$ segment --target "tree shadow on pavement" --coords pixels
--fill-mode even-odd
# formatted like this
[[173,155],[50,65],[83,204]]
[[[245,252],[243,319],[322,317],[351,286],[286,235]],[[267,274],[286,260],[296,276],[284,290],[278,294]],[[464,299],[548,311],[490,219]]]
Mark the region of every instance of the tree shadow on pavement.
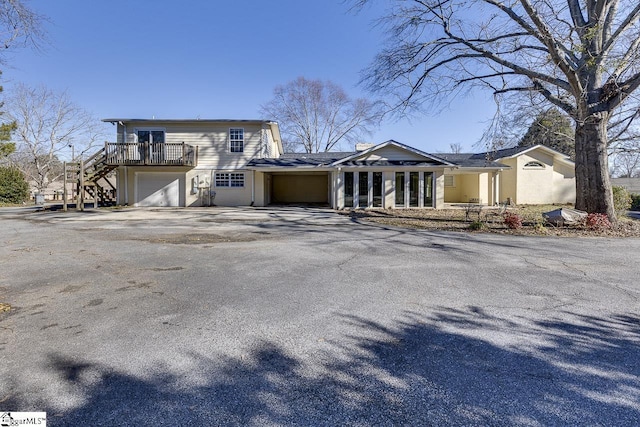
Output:
[[[179,374],[167,367],[162,373],[138,377],[59,354],[51,355],[51,366],[66,385],[82,395],[82,404],[68,411],[48,407],[51,425],[153,425],[164,423],[175,425],[404,425],[637,425],[640,421],[640,317],[633,315],[592,316],[563,312],[552,318],[524,318],[491,315],[476,307],[463,309],[437,308],[426,314],[407,312],[394,324],[386,325],[372,320],[345,314],[340,315],[346,333],[336,342],[326,341],[322,351],[306,356],[294,356],[283,347],[271,342],[258,343],[242,358],[189,354],[195,370],[202,373],[202,382],[187,384]],[[13,407],[19,408],[21,402],[13,401]]]

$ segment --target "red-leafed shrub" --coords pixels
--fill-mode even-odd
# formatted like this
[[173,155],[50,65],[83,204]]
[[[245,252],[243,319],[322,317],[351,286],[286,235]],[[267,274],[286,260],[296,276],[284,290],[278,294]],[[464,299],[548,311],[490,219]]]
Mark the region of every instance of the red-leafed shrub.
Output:
[[600,213],[592,213],[587,215],[586,224],[589,229],[598,231],[603,230],[611,229],[612,225],[607,215]]
[[508,228],[513,229],[518,229],[522,228],[523,224],[522,223],[522,218],[518,215],[514,213],[508,212],[507,211],[504,215],[504,221]]

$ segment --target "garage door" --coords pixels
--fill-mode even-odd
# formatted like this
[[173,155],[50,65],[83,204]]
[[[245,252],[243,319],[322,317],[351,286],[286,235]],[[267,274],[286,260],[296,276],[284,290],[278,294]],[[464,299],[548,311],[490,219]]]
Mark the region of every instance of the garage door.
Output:
[[136,206],[156,206],[161,207],[180,206],[180,182],[184,174],[174,173],[138,173],[136,176]]
[[272,203],[279,204],[293,204],[297,203],[310,204],[328,204],[328,174],[301,175],[293,174],[283,174],[281,175],[273,175],[273,184]]

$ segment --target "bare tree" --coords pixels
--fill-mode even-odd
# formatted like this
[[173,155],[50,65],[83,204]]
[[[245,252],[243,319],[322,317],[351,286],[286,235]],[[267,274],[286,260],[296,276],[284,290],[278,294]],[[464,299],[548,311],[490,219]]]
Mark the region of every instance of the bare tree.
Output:
[[76,153],[83,153],[104,137],[103,125],[86,111],[72,102],[66,92],[56,93],[44,87],[31,88],[24,85],[18,85],[6,102],[7,116],[17,124],[14,134],[17,151],[9,157],[29,180],[34,181],[38,190],[42,192],[47,185],[60,177],[59,159],[67,154],[70,146],[74,147]]
[[612,160],[611,165],[611,174],[616,177],[627,178],[638,177],[640,174],[640,151],[634,151],[615,152],[611,157]]
[[37,48],[39,44],[44,38],[44,33],[42,29],[42,25],[45,18],[27,7],[23,1],[17,0],[0,0],[0,49],[6,50],[16,47],[30,45]]
[[463,152],[463,145],[459,142],[455,142],[457,143],[451,143],[449,144],[450,150],[451,153],[455,154],[459,154]]
[[295,80],[274,89],[274,98],[261,107],[261,113],[280,123],[283,138],[288,148],[294,151],[302,150],[309,153],[331,151],[343,142],[353,144],[364,135],[370,134],[371,129],[379,124],[381,117],[380,110],[376,104],[366,99],[361,98],[351,99],[341,87],[329,81],[311,80],[300,77]]
[[[633,93],[640,85],[640,2],[629,0],[396,0],[386,20],[390,36],[390,44],[378,55],[365,80],[371,89],[396,98],[398,108],[405,109],[439,101],[471,87],[488,88],[497,97],[510,93],[526,94],[532,102],[550,104],[562,110],[575,121],[575,128],[577,208],[606,214],[615,219],[607,156],[609,121],[616,110],[637,110],[637,106],[629,108]],[[358,5],[372,0],[355,0]]]

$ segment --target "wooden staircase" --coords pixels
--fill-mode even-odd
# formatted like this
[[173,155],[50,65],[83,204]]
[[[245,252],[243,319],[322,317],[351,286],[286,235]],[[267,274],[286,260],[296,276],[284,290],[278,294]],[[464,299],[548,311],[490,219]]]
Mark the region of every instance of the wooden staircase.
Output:
[[[104,147],[87,159],[79,162],[73,162],[65,163],[65,171],[64,175],[65,183],[64,188],[66,192],[67,182],[75,183],[76,187],[76,204],[77,208],[83,210],[86,202],[92,200],[95,207],[102,206],[112,206],[116,204],[116,188],[107,176],[112,171],[118,166],[106,162],[105,148]],[[68,198],[66,193],[63,198],[64,202],[64,208],[66,211],[66,202]]]

